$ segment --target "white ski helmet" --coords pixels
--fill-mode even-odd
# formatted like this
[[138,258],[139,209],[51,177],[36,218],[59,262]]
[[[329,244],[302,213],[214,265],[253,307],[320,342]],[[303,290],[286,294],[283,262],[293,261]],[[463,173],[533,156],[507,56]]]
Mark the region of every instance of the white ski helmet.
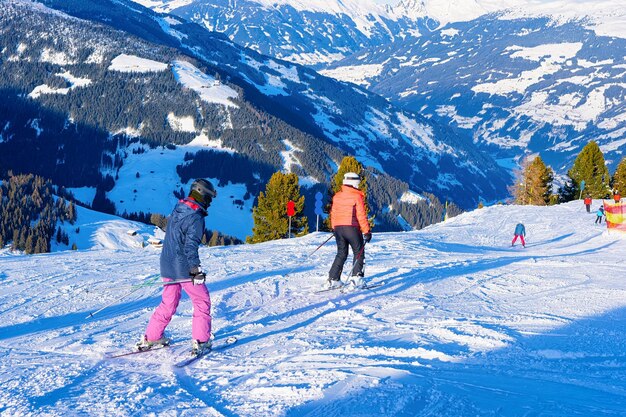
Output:
[[350,186],[359,189],[360,177],[358,174],[351,172],[349,172],[344,175],[343,184],[344,185]]

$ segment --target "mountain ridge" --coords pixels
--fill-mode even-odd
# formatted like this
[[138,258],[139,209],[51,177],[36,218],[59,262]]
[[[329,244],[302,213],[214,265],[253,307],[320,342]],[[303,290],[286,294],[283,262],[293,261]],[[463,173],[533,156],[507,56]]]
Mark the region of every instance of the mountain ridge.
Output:
[[[228,192],[230,203],[243,215],[250,210],[254,198],[274,170],[295,171],[302,179],[307,193],[320,192],[344,154],[356,155],[385,184],[374,208],[381,228],[403,229],[396,218],[401,196],[411,189],[420,193],[435,191],[442,197],[473,207],[479,199],[499,199],[508,180],[493,163],[447,129],[416,114],[395,108],[381,97],[354,86],[323,77],[306,68],[265,57],[232,44],[227,38],[173,17],[155,14],[133,3],[76,3],[45,1],[63,11],[70,8],[76,16],[68,20],[61,14],[16,13],[3,19],[3,33],[13,33],[2,48],[3,71],[1,75],[5,106],[1,109],[5,119],[0,146],[10,158],[0,158],[2,169],[41,174],[89,199],[97,200],[105,211],[168,213],[174,200],[191,176],[206,176],[216,180],[220,187],[228,187],[229,180],[241,187]],[[55,26],[68,36],[43,38],[38,36],[27,37],[13,25],[45,33]],[[5,13],[32,3],[12,1]],[[169,174],[167,182],[156,174],[161,163]],[[222,231],[242,238],[242,232]],[[115,19],[116,29],[105,25]],[[81,45],[74,44],[74,38],[84,39]],[[103,23],[94,25],[87,17]]]

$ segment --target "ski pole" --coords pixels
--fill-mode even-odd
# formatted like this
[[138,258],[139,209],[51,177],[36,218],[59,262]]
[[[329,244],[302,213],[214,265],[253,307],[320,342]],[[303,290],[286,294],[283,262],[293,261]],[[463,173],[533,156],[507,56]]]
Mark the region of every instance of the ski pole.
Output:
[[332,232],[331,235],[312,252],[305,258],[305,260],[307,259],[311,256],[324,245],[335,235]]
[[151,285],[159,278],[160,274],[156,274],[148,277],[152,279],[150,281],[139,284],[133,286],[131,291],[121,297],[118,298],[96,311],[89,314],[85,319],[91,318],[96,314],[113,305],[125,299],[137,291],[147,286]]
[[[332,232],[329,237],[323,242],[319,245],[301,261],[299,262],[301,263],[307,260],[316,252],[329,241],[331,240],[334,235]],[[285,277],[292,273],[293,271],[298,265],[297,265],[293,267],[284,275]]]
[[192,281],[191,277],[187,279],[181,279],[169,281],[153,282],[148,282],[140,284],[129,285],[125,286],[118,286],[118,288],[132,288],[139,287],[141,288],[146,287],[165,286],[183,283],[188,282],[192,282]]

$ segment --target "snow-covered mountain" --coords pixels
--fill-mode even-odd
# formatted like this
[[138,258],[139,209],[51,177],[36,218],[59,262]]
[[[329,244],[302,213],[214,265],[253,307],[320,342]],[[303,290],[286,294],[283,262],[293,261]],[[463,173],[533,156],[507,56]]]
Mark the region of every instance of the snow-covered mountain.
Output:
[[422,5],[414,0],[406,0],[395,6],[378,4],[373,0],[188,0],[134,0],[139,3],[158,11],[171,13],[199,23],[208,29],[226,34],[234,42],[256,50],[264,54],[294,62],[312,66],[341,59],[363,48],[376,46],[400,39],[417,36],[437,26],[435,22],[425,17]]
[[416,110],[471,134],[475,142],[499,159],[519,158],[523,154],[539,152],[560,173],[570,168],[572,160],[589,140],[597,140],[611,166],[615,167],[626,151],[626,38],[601,36],[589,27],[592,21],[560,21],[555,17],[518,18],[511,14],[488,15],[468,22],[457,22],[414,40],[403,41],[362,52],[337,64],[323,74],[359,83],[410,109]]
[[[325,278],[336,249],[329,244],[307,257],[327,236],[322,234],[261,244],[201,249],[199,258],[207,271],[216,341],[235,335],[239,342],[181,370],[172,365],[189,350],[192,305],[185,296],[167,330],[174,341],[172,348],[118,359],[107,359],[106,354],[130,349],[139,338],[160,297],[160,287],[132,287],[158,272],[158,250],[122,244],[125,228],[111,227],[113,219],[93,218],[102,234],[93,234],[93,249],[27,256],[0,250],[0,414],[4,416],[137,416],[141,415],[222,416],[423,416],[444,417],[545,415],[554,417],[589,416],[621,416],[626,408],[626,289],[623,239],[607,234],[604,225],[597,227],[580,202],[550,207],[496,206],[470,212],[415,233],[376,233],[366,250],[366,273],[372,283],[385,283],[381,287],[356,293],[315,293]],[[511,233],[518,220],[526,223],[529,246],[510,248]],[[85,316],[111,303],[90,320]]]
[[429,191],[469,208],[480,199],[491,200],[502,198],[509,178],[495,163],[448,129],[415,113],[401,110],[379,96],[355,86],[330,79],[304,67],[259,55],[199,26],[171,16],[160,15],[131,2],[75,1],[44,0],[45,6],[25,1],[11,0],[0,12],[3,36],[1,85],[3,89],[0,166],[6,171],[37,173],[69,188],[87,202],[99,195],[110,199],[118,213],[142,211],[168,214],[176,197],[172,192],[186,189],[191,178],[201,176],[215,179],[231,207],[247,219],[237,224],[250,224],[249,215],[252,199],[276,170],[296,171],[310,196],[322,190],[344,154],[354,155],[381,178],[400,179],[400,186],[382,187],[384,203],[373,208],[382,227],[402,230],[393,207],[409,189],[419,193]]
[[232,40],[268,55],[315,67],[322,67],[364,48],[382,46],[394,41],[416,38],[450,22],[466,22],[488,14],[498,13],[501,18],[513,20],[528,18],[546,17],[556,24],[574,20],[582,21],[585,27],[602,36],[626,37],[626,0],[578,0],[572,1],[554,0],[400,0],[383,5],[371,0],[167,0],[133,0],[157,11],[175,14],[202,24],[210,30],[224,33]]
[[[612,168],[623,156],[625,124],[623,91],[626,26],[626,0],[595,1],[531,0],[407,0],[381,7],[372,1],[327,3],[326,9],[316,1],[287,2],[268,0],[233,1],[189,0],[183,3],[142,1],[146,4],[186,17],[225,34],[235,41],[272,55],[307,64],[321,70],[323,74],[359,84],[412,110],[422,112],[443,123],[448,123],[471,136],[476,143],[510,169],[525,154],[540,152],[559,173],[566,171],[577,153],[591,138],[600,142]],[[345,27],[355,28],[353,33],[367,38],[342,51],[335,48],[347,39],[357,39],[343,33]],[[372,36],[377,22],[385,22],[391,36]],[[340,24],[328,23],[337,18],[346,20]],[[370,26],[355,23],[369,20]],[[417,30],[412,26],[417,22],[421,25]]]
[[598,35],[626,37],[626,0],[539,0],[425,0],[400,0],[399,6],[417,11],[418,15],[425,16],[436,21],[442,26],[451,22],[466,22],[488,14],[498,14],[504,19],[512,20],[526,18],[548,17],[556,24],[574,20],[582,20],[587,28],[594,30]]

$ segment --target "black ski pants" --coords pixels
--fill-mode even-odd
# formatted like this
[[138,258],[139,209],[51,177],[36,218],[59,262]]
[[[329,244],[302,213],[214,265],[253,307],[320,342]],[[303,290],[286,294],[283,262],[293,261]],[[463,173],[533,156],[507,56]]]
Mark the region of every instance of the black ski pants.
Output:
[[337,246],[337,254],[335,259],[329,272],[329,278],[332,280],[339,280],[343,271],[343,267],[349,253],[348,245],[352,248],[353,256],[353,265],[352,276],[363,274],[364,260],[364,242],[362,234],[357,226],[338,226],[334,229]]

